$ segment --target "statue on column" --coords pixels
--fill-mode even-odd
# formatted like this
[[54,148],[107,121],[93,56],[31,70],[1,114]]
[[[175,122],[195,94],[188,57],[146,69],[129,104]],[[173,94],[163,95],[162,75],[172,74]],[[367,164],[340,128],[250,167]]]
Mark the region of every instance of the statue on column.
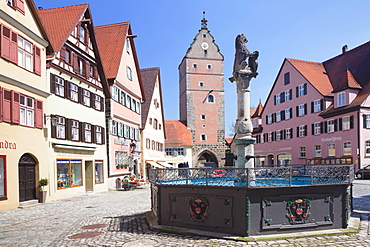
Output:
[[229,81],[237,81],[237,80],[240,76],[244,77],[245,76],[252,78],[253,76],[254,78],[258,75],[257,71],[258,65],[258,59],[259,53],[258,51],[250,52],[247,47],[246,44],[248,41],[244,34],[239,34],[236,39],[235,42],[235,54],[233,72],[233,77],[229,79],[231,80]]

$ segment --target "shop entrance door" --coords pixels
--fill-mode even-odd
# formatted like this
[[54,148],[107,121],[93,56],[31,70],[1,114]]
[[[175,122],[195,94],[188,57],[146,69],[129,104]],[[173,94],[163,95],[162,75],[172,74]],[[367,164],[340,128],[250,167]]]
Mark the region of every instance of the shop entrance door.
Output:
[[28,154],[24,154],[20,159],[18,164],[19,170],[19,201],[21,202],[29,200],[36,199],[36,179],[35,170],[36,162],[32,156]]
[[93,173],[94,175],[93,168],[93,162],[91,161],[85,161],[85,190],[88,191],[93,191],[94,189],[94,184]]

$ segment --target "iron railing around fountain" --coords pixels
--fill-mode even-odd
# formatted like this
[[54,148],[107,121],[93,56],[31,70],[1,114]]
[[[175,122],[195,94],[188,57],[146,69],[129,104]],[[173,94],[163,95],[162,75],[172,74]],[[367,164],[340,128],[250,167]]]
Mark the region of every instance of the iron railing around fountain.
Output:
[[336,184],[350,184],[354,179],[354,165],[350,164],[344,165],[299,165],[284,167],[269,167],[247,168],[180,168],[158,169],[151,169],[149,172],[149,181],[154,184],[159,185],[165,185],[174,186],[178,185],[199,186],[223,186],[256,188],[277,187],[306,186]]

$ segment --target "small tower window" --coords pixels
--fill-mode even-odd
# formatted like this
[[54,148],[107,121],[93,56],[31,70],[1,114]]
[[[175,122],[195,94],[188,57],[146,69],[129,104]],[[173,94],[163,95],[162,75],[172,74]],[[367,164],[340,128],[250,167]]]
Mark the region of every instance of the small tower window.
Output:
[[206,33],[203,33],[203,38],[206,38]]
[[204,87],[204,82],[202,81],[200,81],[199,84],[200,87]]
[[201,115],[201,119],[204,120],[206,119],[206,115]]
[[211,95],[208,95],[207,99],[209,103],[214,103],[214,96],[210,94]]
[[206,141],[207,137],[206,139],[206,134],[201,134],[201,141]]
[[204,54],[207,55],[207,50],[204,50]]
[[212,68],[212,64],[208,64],[207,67],[208,70],[211,70]]
[[193,68],[196,69],[197,68],[197,64],[195,63],[193,63]]

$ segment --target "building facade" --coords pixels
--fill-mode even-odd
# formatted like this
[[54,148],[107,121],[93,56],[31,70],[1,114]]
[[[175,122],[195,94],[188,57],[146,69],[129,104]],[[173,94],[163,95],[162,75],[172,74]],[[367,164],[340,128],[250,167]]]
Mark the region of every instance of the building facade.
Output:
[[215,42],[213,37],[207,27],[207,21],[204,17],[201,22],[201,28],[187,51],[185,56],[179,66],[179,87],[180,121],[184,122],[191,131],[194,146],[192,152],[192,164],[197,166],[206,163],[210,163],[216,166],[224,165],[221,160],[225,155],[225,151],[224,140],[225,136],[224,95],[224,73],[223,62],[224,58]]
[[145,92],[146,100],[142,105],[141,120],[142,120],[141,129],[141,158],[140,177],[148,178],[148,169],[155,168],[172,167],[167,164],[165,158],[165,135],[164,112],[162,97],[162,93],[160,75],[160,68],[149,68],[145,69],[140,69]]
[[96,27],[96,35],[99,47],[102,57],[103,65],[110,89],[111,93],[111,98],[106,102],[107,126],[109,126],[109,132],[107,141],[109,162],[108,163],[108,176],[109,188],[116,188],[116,180],[130,174],[140,175],[141,156],[140,143],[141,113],[141,104],[145,98],[137,55],[134,42],[135,35],[132,34],[131,26],[129,22],[115,24],[100,26]]
[[14,1],[0,1],[0,36],[1,40],[0,53],[0,151],[0,210],[16,208],[23,202],[39,198],[37,183],[40,178],[49,178],[48,161],[47,155],[48,147],[43,130],[44,126],[44,115],[46,99],[49,95],[45,70],[46,54],[53,52],[52,46],[48,46],[48,37],[42,25],[33,2],[28,0],[24,1],[18,0]]
[[46,123],[50,177],[50,186],[49,193],[50,199],[64,198],[77,195],[81,195],[87,192],[100,192],[107,191],[107,157],[105,139],[105,132],[106,126],[105,122],[104,101],[109,92],[96,43],[92,16],[88,4],[50,9],[43,9],[38,11],[45,27],[50,36],[51,43],[55,49],[55,54],[48,57],[47,69],[48,85],[48,90],[51,94],[47,101],[48,107],[46,114]]
[[254,130],[254,137],[256,138],[255,153],[257,157],[257,165],[264,166],[280,166],[294,164],[355,164],[357,169],[370,163],[370,126],[369,107],[370,73],[367,67],[370,62],[370,41],[351,50],[344,46],[341,54],[321,63],[311,62],[293,59],[285,59],[282,65],[262,111],[253,116]]

